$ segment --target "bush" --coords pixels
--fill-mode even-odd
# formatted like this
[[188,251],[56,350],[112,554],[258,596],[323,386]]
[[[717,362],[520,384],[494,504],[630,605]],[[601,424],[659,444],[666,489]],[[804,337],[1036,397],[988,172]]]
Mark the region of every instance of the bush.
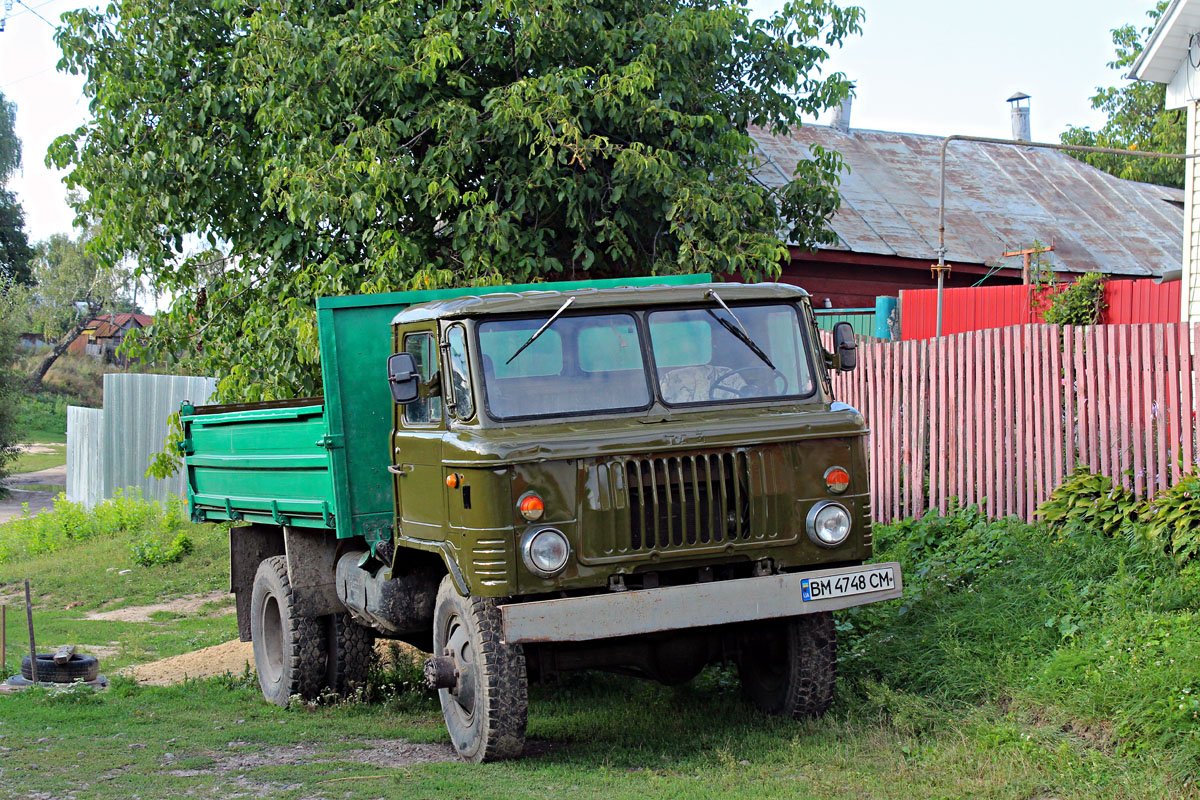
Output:
[[193,549],[193,544],[190,538],[186,533],[181,531],[174,536],[169,545],[163,546],[155,537],[143,539],[132,544],[130,550],[132,560],[137,564],[145,567],[175,563],[179,562],[185,556],[191,553]]
[[153,533],[178,531],[185,523],[183,501],[176,497],[169,498],[165,503],[144,500],[137,490],[128,494],[119,491],[113,498],[103,501],[90,510],[81,504],[69,501],[60,493],[56,499],[54,509],[40,514],[22,516],[0,526],[0,565],[27,556],[59,551],[76,543],[101,537],[132,536],[144,538]]
[[1144,507],[1130,492],[1115,484],[1108,476],[1090,473],[1087,467],[1078,467],[1064,483],[1051,492],[1050,497],[1036,510],[1039,516],[1057,530],[1070,533],[1094,529],[1113,537],[1123,531],[1130,531]]
[[1164,548],[1173,554],[1179,564],[1194,560],[1200,555],[1200,476],[1191,473],[1174,485],[1157,493],[1146,505],[1142,515],[1144,524],[1141,529],[1147,542]]

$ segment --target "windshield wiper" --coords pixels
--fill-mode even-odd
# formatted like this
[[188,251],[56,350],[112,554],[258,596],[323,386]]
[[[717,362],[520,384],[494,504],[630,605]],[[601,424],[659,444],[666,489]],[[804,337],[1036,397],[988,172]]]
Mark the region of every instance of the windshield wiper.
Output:
[[509,358],[505,363],[506,365],[510,363],[522,352],[542,335],[552,324],[569,306],[573,304],[575,297],[569,297],[563,305],[526,341]]
[[714,290],[710,289],[706,291],[705,296],[713,298],[729,315],[737,324],[736,328],[726,320],[720,317],[710,310],[706,310],[717,322],[747,345],[750,350],[773,370],[778,371],[767,355],[754,341],[738,318]]

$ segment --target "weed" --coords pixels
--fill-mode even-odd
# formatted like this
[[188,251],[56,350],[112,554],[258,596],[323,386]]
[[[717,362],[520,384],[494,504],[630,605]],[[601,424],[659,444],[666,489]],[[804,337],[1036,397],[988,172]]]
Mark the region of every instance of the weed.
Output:
[[[53,511],[20,517],[0,526],[0,565],[27,556],[56,552],[78,543],[101,537],[130,536],[146,537],[157,532],[175,532],[185,524],[182,500],[172,497],[164,503],[143,500],[139,492],[124,493],[119,490],[114,497],[100,503],[92,509],[68,500],[61,492],[56,499]],[[174,544],[178,545],[179,559],[190,551],[190,541],[185,537],[162,550],[164,555],[175,555]]]
[[168,545],[162,545],[152,533],[150,537],[133,543],[130,548],[130,554],[133,561],[139,565],[144,567],[177,563],[185,556],[191,553],[194,548],[192,541],[186,532],[180,531],[174,537]]
[[[1078,481],[1089,499],[1073,504],[1060,493],[1060,508],[1066,508],[1053,529],[1012,519],[988,521],[969,508],[876,528],[877,557],[904,563],[905,589],[903,603],[862,606],[839,615],[843,706],[861,703],[887,712],[903,729],[920,735],[950,708],[993,702],[1030,708],[1055,709],[1070,730],[1111,730],[1115,748],[1127,755],[1145,752],[1169,765],[1175,777],[1186,780],[1200,772],[1200,700],[1200,642],[1193,634],[1200,617],[1200,563],[1181,570],[1163,548],[1130,547],[1130,539],[1106,532],[1124,525],[1135,531],[1142,524],[1125,503],[1113,502],[1111,484]],[[1107,524],[1090,524],[1080,508],[1099,508],[1109,515]]]

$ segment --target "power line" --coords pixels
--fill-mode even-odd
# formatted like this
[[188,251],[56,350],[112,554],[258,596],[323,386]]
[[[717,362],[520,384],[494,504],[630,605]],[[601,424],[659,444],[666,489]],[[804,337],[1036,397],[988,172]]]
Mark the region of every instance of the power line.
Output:
[[24,81],[55,70],[56,66],[51,66],[34,73],[29,74],[0,85],[0,89],[4,89]]
[[[26,13],[36,13],[35,10],[59,2],[63,2],[66,0],[44,0],[31,8],[24,3],[19,3],[26,8],[12,13],[7,14],[7,18],[11,19]],[[5,4],[11,8],[11,1]],[[20,2],[20,0],[15,0],[16,2]]]
[[57,30],[58,26],[51,22],[32,7],[29,6],[21,0],[16,0],[17,3],[22,6],[36,17],[44,22],[52,28]]

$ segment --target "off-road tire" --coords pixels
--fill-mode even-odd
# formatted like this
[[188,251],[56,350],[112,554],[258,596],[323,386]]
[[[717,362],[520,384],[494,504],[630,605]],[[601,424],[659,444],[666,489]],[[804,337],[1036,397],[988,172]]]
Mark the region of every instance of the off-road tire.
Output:
[[[76,681],[90,682],[97,679],[99,672],[99,665],[95,656],[79,654],[73,655],[65,664],[58,664],[53,659],[54,653],[42,653],[37,655],[38,682],[69,683]],[[31,659],[27,654],[21,660],[21,674],[24,679],[33,681]]]
[[770,625],[755,625],[749,629],[743,641],[738,663],[739,675],[745,696],[765,713],[802,719],[822,716],[832,703],[836,680],[837,660],[836,631],[831,611],[789,618]]
[[347,612],[322,616],[321,621],[325,631],[327,654],[324,683],[326,687],[339,695],[344,696],[365,685],[369,672],[374,650],[375,635],[371,629],[356,623]]
[[[448,575],[440,585],[435,607],[433,637],[435,655],[451,655],[446,646],[451,638],[461,642],[457,654],[460,664],[467,666],[458,683],[463,690],[439,689],[439,697],[447,729],[455,748],[464,759],[477,763],[518,757],[523,751],[527,720],[528,684],[524,655],[521,646],[503,643],[500,611],[494,599],[459,595]],[[470,692],[470,710],[459,702],[460,691]]]
[[328,648],[324,627],[319,618],[296,614],[293,595],[287,571],[286,556],[280,555],[265,559],[260,563],[253,585],[251,603],[251,628],[252,644],[259,684],[265,699],[279,706],[286,706],[293,695],[306,699],[317,698],[325,685]]

